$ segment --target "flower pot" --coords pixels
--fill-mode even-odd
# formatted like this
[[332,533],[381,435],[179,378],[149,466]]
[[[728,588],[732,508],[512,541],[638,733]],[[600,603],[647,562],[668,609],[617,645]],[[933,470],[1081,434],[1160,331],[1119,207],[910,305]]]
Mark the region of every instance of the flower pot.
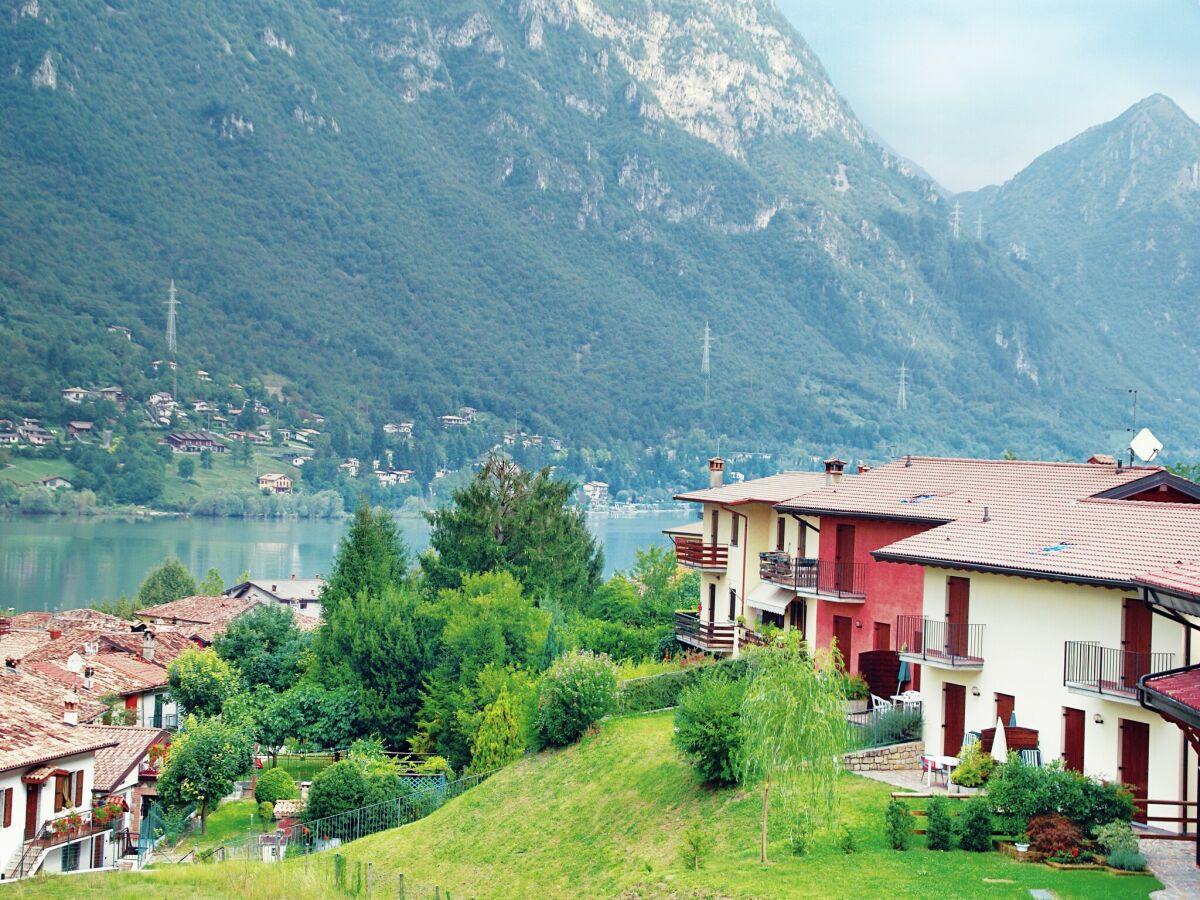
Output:
[[866,712],[868,708],[869,699],[862,699],[858,700],[846,700],[846,712],[849,714],[856,714]]
[[1020,853],[1024,853],[1028,851],[1030,844],[1022,842],[1018,842],[1014,844],[1016,850]]

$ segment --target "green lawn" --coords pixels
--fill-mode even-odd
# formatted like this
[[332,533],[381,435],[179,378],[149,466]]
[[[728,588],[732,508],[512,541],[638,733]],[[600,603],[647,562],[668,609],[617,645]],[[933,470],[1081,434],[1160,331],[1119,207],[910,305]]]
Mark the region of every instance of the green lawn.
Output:
[[253,491],[257,489],[257,474],[276,472],[288,475],[296,483],[300,477],[300,470],[272,457],[286,455],[283,447],[255,447],[253,461],[245,465],[234,462],[231,452],[213,455],[213,469],[201,468],[199,455],[190,456],[195,465],[194,475],[187,482],[179,476],[177,465],[183,454],[175,454],[167,464],[162,503],[172,506],[187,505],[204,496],[219,493]]
[[208,816],[206,834],[201,835],[198,821],[193,832],[182,841],[170,854],[177,857],[194,850],[199,853],[224,845],[236,844],[243,847],[248,841],[248,833],[252,831],[254,835],[274,830],[275,824],[273,820],[264,823],[258,814],[256,801],[251,799],[225,802]]
[[[374,884],[393,897],[400,872],[410,888],[431,891],[435,884],[455,897],[865,897],[912,898],[1027,897],[1031,888],[1046,888],[1062,898],[1141,898],[1161,886],[1151,877],[1122,877],[1103,872],[1059,872],[1040,865],[1019,863],[997,854],[930,853],[917,838],[914,849],[900,854],[884,847],[881,814],[891,791],[886,785],[847,774],[842,785],[843,820],[855,833],[861,850],[851,855],[842,854],[833,835],[821,836],[807,857],[788,856],[781,833],[771,841],[769,866],[757,863],[757,825],[761,798],[756,790],[713,790],[701,785],[670,747],[671,716],[667,713],[613,720],[579,746],[526,758],[416,824],[347,844],[342,851],[351,865],[372,862]],[[331,852],[274,866],[232,863],[196,867],[172,866],[151,873],[44,879],[8,890],[21,897],[109,896],[152,897],[185,893],[199,897],[318,897],[334,895]],[[715,839],[702,870],[686,870],[679,858],[682,832],[693,823],[702,823]]]
[[0,477],[18,484],[24,485],[45,477],[56,475],[71,480],[75,477],[76,470],[73,465],[64,459],[13,458],[11,466],[0,468]]

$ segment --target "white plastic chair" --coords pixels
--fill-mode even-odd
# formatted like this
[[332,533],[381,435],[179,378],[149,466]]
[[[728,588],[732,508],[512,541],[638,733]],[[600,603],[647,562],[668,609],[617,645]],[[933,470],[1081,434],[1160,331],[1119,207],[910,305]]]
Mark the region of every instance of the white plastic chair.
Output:
[[888,711],[894,709],[894,704],[890,701],[871,693],[870,698],[872,706],[872,710],[877,711]]

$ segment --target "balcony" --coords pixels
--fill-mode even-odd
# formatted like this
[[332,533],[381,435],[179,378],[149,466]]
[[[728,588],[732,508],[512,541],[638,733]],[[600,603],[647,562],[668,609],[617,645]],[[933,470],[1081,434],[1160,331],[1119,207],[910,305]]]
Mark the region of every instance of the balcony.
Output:
[[675,636],[681,642],[709,652],[731,653],[733,649],[736,625],[730,622],[712,623],[701,621],[698,613],[675,611]]
[[725,571],[728,563],[728,546],[723,544],[705,543],[702,539],[675,535],[674,540],[676,557],[679,564],[703,571]]
[[158,779],[161,768],[161,760],[152,760],[146,756],[139,765],[138,774],[140,779]]
[[1174,654],[1133,652],[1117,648],[1101,646],[1098,642],[1065,642],[1064,657],[1064,685],[1073,692],[1099,696],[1133,704],[1138,704],[1137,688],[1139,680],[1146,675],[1172,669]]
[[813,558],[794,558],[782,552],[760,553],[760,579],[791,590],[827,599],[855,602],[865,599],[868,566],[864,563],[841,563],[830,560],[820,560]]
[[984,625],[968,623],[953,623],[921,616],[897,616],[896,646],[900,648],[899,654],[901,658],[912,663],[959,670],[977,670],[983,667],[982,649]]

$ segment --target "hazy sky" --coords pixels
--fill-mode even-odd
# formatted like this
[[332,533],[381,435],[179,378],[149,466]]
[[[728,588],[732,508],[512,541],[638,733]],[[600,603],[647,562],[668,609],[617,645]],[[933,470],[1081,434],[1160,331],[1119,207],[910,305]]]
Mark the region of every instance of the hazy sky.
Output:
[[967,190],[1005,181],[1039,155],[1093,125],[1113,118],[1138,100],[1157,92],[1169,96],[1194,119],[1200,121],[1200,0],[832,0],[777,0],[779,6],[822,60],[834,84],[863,121],[903,155],[910,157],[950,190]]

